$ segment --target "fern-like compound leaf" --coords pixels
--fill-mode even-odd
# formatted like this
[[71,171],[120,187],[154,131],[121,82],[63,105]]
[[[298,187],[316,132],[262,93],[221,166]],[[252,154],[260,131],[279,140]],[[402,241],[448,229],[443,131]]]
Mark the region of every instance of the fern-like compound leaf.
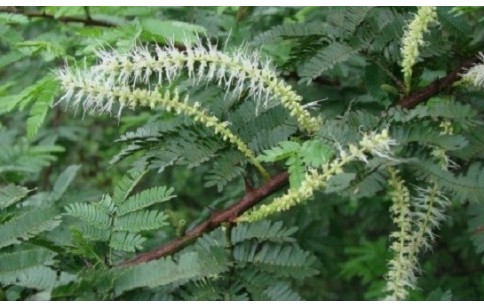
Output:
[[256,44],[259,45],[273,43],[286,38],[294,38],[305,37],[313,35],[322,36],[328,36],[333,37],[337,30],[329,23],[321,22],[310,22],[312,23],[301,24],[295,23],[280,25],[273,28],[256,36],[252,42],[252,44]]
[[41,265],[52,265],[54,262],[54,258],[57,254],[54,252],[45,248],[39,248],[30,248],[10,253],[6,253],[0,254],[0,275],[10,272],[19,271],[27,269],[33,267]]
[[0,283],[7,285],[15,285],[39,290],[50,289],[54,287],[56,283],[57,277],[57,272],[50,268],[45,266],[39,265],[40,266],[31,267],[21,271],[5,273],[6,274],[0,274]]
[[237,262],[246,263],[251,263],[254,267],[267,272],[276,274],[283,277],[306,277],[314,275],[317,271],[311,267],[307,267],[306,264],[311,264],[314,260],[314,256],[296,246],[290,245],[285,245],[266,243],[260,248],[249,243],[246,243],[241,245],[237,245],[234,249],[234,258]]
[[111,247],[118,250],[129,252],[134,252],[138,250],[142,249],[142,244],[146,239],[140,235],[135,233],[125,232],[113,232],[109,245]]
[[162,203],[167,201],[177,196],[172,194],[174,188],[168,188],[164,186],[160,186],[158,187],[154,187],[129,197],[126,201],[122,203],[118,206],[117,213],[120,216],[146,208],[158,203]]
[[328,46],[321,49],[307,62],[303,66],[299,72],[300,76],[313,79],[319,76],[324,72],[333,68],[336,64],[341,63],[348,60],[352,56],[358,53],[363,46],[356,48],[352,47],[347,44],[338,42],[334,42]]
[[263,220],[252,223],[243,223],[239,224],[231,230],[231,243],[235,244],[240,243],[244,241],[255,239],[259,241],[284,242],[293,242],[294,240],[291,236],[297,231],[297,227],[284,228],[282,222],[277,222],[273,223],[267,220]]
[[23,240],[27,240],[45,231],[52,230],[60,224],[60,214],[57,208],[50,206],[52,207],[36,208],[38,207],[32,208],[16,216],[0,225],[0,248],[19,243]]
[[158,229],[164,226],[168,225],[167,220],[168,216],[161,212],[154,210],[149,211],[144,209],[143,211],[139,211],[130,213],[121,217],[117,218],[114,223],[114,230],[119,231],[136,232],[148,230],[153,230]]
[[118,181],[114,189],[113,198],[115,204],[122,204],[127,198],[135,187],[146,173],[146,170],[135,170],[137,171],[130,172]]
[[67,214],[75,217],[99,229],[109,229],[112,222],[112,218],[109,212],[104,208],[100,206],[95,204],[79,203],[75,203],[67,206],[65,210]]

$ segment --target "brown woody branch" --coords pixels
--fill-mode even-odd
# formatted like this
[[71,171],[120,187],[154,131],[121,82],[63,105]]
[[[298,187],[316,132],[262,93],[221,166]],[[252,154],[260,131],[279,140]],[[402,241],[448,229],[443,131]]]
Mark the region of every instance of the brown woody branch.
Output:
[[261,187],[256,189],[248,187],[246,194],[242,199],[225,209],[214,213],[206,220],[187,232],[186,234],[167,243],[158,248],[148,252],[140,254],[133,258],[119,264],[119,266],[133,265],[146,262],[164,257],[173,253],[184,247],[187,244],[191,242],[205,233],[219,226],[223,223],[229,222],[233,222],[243,213],[268,196],[272,194],[288,183],[288,172],[281,172],[275,176]]
[[88,15],[87,19],[73,16],[65,16],[55,17],[54,15],[48,14],[44,12],[26,12],[20,11],[15,7],[0,7],[0,12],[5,13],[17,14],[25,16],[29,18],[41,18],[55,20],[65,23],[69,23],[73,22],[78,23],[83,23],[84,25],[93,26],[108,27],[112,27],[116,26],[115,24],[105,21],[93,19]]
[[465,70],[469,68],[479,59],[475,56],[469,59],[468,59],[461,63],[459,67],[455,69],[446,76],[442,78],[438,79],[429,85],[412,93],[408,96],[402,98],[398,103],[402,108],[410,109],[414,107],[420,103],[424,102],[430,98],[437,94],[445,91],[451,88],[455,82],[461,78],[460,74],[466,71]]

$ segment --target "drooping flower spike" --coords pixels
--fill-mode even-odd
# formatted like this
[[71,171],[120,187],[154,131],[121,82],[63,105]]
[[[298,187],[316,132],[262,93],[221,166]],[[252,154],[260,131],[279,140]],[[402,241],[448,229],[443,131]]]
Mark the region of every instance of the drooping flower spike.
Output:
[[260,55],[254,51],[250,52],[243,47],[229,53],[218,50],[216,45],[208,43],[204,46],[200,40],[194,44],[187,44],[183,51],[171,44],[163,47],[156,46],[152,53],[147,47],[139,46],[126,53],[121,53],[111,50],[100,50],[96,53],[101,61],[90,69],[94,76],[98,76],[104,80],[108,80],[121,85],[134,85],[141,83],[156,87],[165,83],[169,84],[185,71],[194,82],[214,82],[220,86],[224,86],[227,91],[239,96],[246,93],[258,102],[257,108],[264,107],[271,101],[281,103],[299,123],[300,127],[311,133],[317,131],[321,125],[321,119],[317,117],[312,117],[307,109],[301,104],[302,98],[291,87],[278,77],[268,61],[262,61]]
[[420,253],[429,249],[435,237],[434,232],[445,218],[443,214],[444,210],[450,205],[450,201],[440,191],[436,183],[426,188],[416,187],[417,196],[411,197],[409,191],[404,181],[399,175],[397,169],[390,169],[390,175],[389,184],[391,189],[390,194],[393,204],[390,209],[395,224],[398,228],[389,236],[393,241],[390,247],[394,254],[392,259],[389,262],[389,270],[386,276],[387,283],[385,290],[387,294],[386,300],[403,300],[407,298],[410,289],[416,289],[417,272],[419,272],[418,259]]

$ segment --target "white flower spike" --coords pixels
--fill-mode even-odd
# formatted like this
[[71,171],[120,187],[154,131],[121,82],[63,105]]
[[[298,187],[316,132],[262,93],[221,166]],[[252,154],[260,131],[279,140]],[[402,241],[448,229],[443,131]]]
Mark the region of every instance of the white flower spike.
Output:
[[279,102],[297,119],[301,127],[311,133],[317,131],[321,125],[321,118],[312,117],[306,108],[301,105],[302,99],[291,87],[278,77],[268,61],[264,62],[257,52],[250,52],[243,47],[229,53],[218,50],[217,46],[207,43],[206,48],[199,39],[195,44],[186,44],[185,50],[180,50],[172,44],[164,47],[156,46],[152,52],[146,47],[137,47],[126,53],[102,50],[97,52],[100,62],[90,69],[94,75],[118,84],[135,86],[140,83],[152,86],[159,86],[165,83],[169,84],[184,72],[188,72],[188,77],[197,83],[204,82],[214,82],[220,86],[227,88],[227,93],[233,93],[236,97],[246,93],[258,102],[257,111],[261,106],[266,107],[269,101]]

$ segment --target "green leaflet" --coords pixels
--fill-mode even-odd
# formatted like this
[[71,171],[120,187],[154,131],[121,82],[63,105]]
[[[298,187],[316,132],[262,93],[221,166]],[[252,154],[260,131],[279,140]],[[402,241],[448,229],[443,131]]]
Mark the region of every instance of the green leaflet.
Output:
[[37,94],[41,92],[43,88],[49,81],[53,80],[51,76],[47,76],[37,81],[35,84],[34,84],[26,88],[18,94],[2,98],[6,102],[5,106],[1,106],[7,111],[11,111],[18,106],[18,110],[23,110],[30,102],[36,98]]
[[291,284],[283,280],[277,278],[272,274],[256,270],[253,268],[246,268],[238,273],[237,278],[248,292],[253,300],[261,301],[276,300],[275,296],[279,296],[277,298],[284,298],[287,300],[301,300],[301,296],[292,288]]
[[128,252],[134,252],[143,248],[142,244],[146,239],[140,235],[135,233],[123,232],[113,232],[109,244],[109,246],[115,249]]
[[55,286],[57,278],[57,272],[49,267],[43,266],[35,266],[21,271],[8,273],[4,274],[0,274],[0,283],[7,285],[15,285],[40,290],[53,288]]
[[357,174],[351,173],[342,173],[334,176],[329,180],[326,189],[325,188],[325,193],[329,193],[338,192],[343,190],[349,187],[351,183],[355,178]]
[[237,151],[230,151],[227,155],[215,161],[213,166],[204,178],[206,187],[217,186],[217,190],[220,191],[231,181],[235,179],[243,174],[244,170],[241,166],[244,161],[244,157]]
[[295,23],[280,25],[273,28],[267,31],[262,33],[255,37],[252,43],[260,45],[265,44],[273,43],[286,38],[297,38],[312,35],[329,36],[333,36],[336,31],[332,25],[324,22],[314,22],[310,23],[302,24]]
[[164,226],[168,225],[167,220],[168,216],[161,212],[154,210],[150,211],[141,211],[129,214],[122,216],[115,220],[114,226],[114,230],[121,231],[137,232],[141,231],[158,229]]
[[128,195],[131,193],[134,188],[146,173],[148,171],[142,170],[135,170],[137,171],[130,172],[118,181],[114,189],[113,199],[116,204],[120,204],[127,199]]
[[104,208],[100,206],[95,204],[93,205],[85,203],[75,203],[67,206],[65,210],[68,215],[74,216],[80,219],[90,225],[94,226],[99,229],[109,229],[111,226],[111,221],[112,219],[109,212]]
[[359,49],[355,49],[348,45],[343,43],[338,42],[334,42],[328,46],[321,49],[308,61],[303,65],[299,72],[301,76],[313,79],[319,76],[324,72],[333,68],[336,64],[341,63],[348,60],[350,57],[359,52]]
[[300,149],[299,143],[291,141],[283,141],[278,145],[280,146],[264,151],[264,154],[260,155],[258,159],[263,162],[273,162],[289,158]]
[[484,127],[476,127],[471,129],[463,134],[464,136],[469,142],[468,146],[459,150],[453,152],[452,154],[460,158],[467,160],[471,160],[475,158],[484,158]]
[[425,144],[438,146],[446,150],[453,151],[461,149],[467,146],[468,142],[466,138],[460,135],[454,135],[442,134],[438,129],[428,126],[422,125],[418,126],[410,125],[405,126],[393,126],[392,128],[391,135],[401,144],[406,144],[410,142],[421,142]]
[[81,166],[79,165],[72,165],[68,167],[67,167],[58,177],[54,184],[52,193],[55,199],[58,200],[66,191],[69,186],[76,176]]
[[263,220],[252,223],[241,223],[239,224],[231,230],[231,243],[234,244],[240,243],[247,240],[256,239],[259,241],[284,242],[291,242],[294,240],[290,237],[297,231],[297,227],[292,227],[288,229],[284,228],[282,222],[273,222],[266,220]]
[[443,30],[456,34],[456,38],[460,40],[464,40],[471,29],[466,19],[461,16],[456,15],[451,12],[454,8],[444,7],[437,7],[438,20],[442,26]]
[[51,289],[56,286],[67,283],[73,279],[73,275],[69,274],[65,272],[61,272],[59,276],[57,272],[51,268],[55,263],[54,257],[58,254],[43,247],[31,247],[9,253],[0,253],[0,284],[8,286],[9,285],[19,286],[39,290]]
[[119,216],[125,215],[125,214],[140,210],[155,204],[164,202],[176,197],[177,196],[172,194],[174,190],[173,188],[161,187],[155,187],[143,191],[137,194],[130,197],[124,202],[120,204],[117,212]]
[[27,188],[10,184],[9,185],[2,187],[0,187],[0,209],[3,209],[8,207],[16,203],[22,199],[27,195],[29,191]]
[[314,275],[317,271],[310,267],[305,266],[314,262],[314,257],[307,252],[295,246],[266,243],[260,247],[247,243],[241,245],[237,245],[234,249],[234,258],[237,262],[250,263],[256,268],[271,273],[277,273],[278,276],[287,277],[306,277]]
[[356,7],[347,7],[343,8],[343,14],[344,18],[342,23],[341,26],[343,26],[348,33],[352,34],[357,28],[364,20],[367,15],[373,8],[374,7],[363,7],[360,6]]
[[301,299],[300,295],[295,292],[288,283],[277,283],[267,288],[264,292],[267,296],[267,300],[280,301],[297,301],[301,300]]
[[31,139],[35,137],[40,127],[44,121],[47,114],[54,102],[54,97],[56,96],[58,88],[58,82],[55,80],[49,80],[43,87],[42,91],[37,95],[37,99],[32,107],[30,111],[29,117],[27,120],[27,137]]
[[60,224],[60,213],[58,209],[53,206],[40,208],[34,207],[20,214],[0,225],[0,248],[19,243],[23,240],[29,239],[45,231],[52,230]]
[[[27,121],[27,137],[30,139],[34,138],[45,119],[48,111],[54,103],[54,98],[57,94],[58,86],[58,81],[54,79],[50,74],[38,81],[33,85],[14,95],[7,96],[2,98],[2,104],[0,104],[0,113],[7,111],[9,112],[16,108],[22,110],[29,106],[33,102]],[[21,57],[11,59],[12,62],[21,59]],[[2,61],[0,58],[0,68]]]

